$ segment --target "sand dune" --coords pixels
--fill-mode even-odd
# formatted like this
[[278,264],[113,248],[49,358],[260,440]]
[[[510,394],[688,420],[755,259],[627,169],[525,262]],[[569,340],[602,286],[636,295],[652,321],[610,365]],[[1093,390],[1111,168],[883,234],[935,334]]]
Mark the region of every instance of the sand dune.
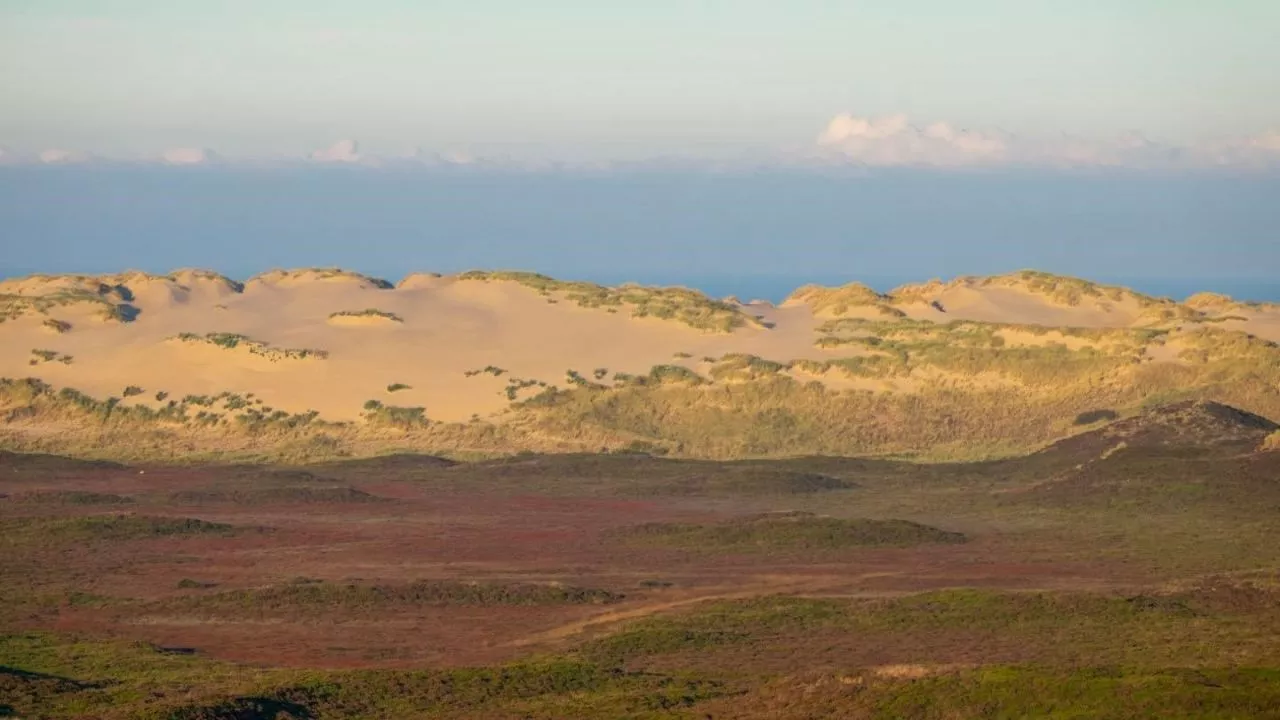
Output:
[[[564,284],[534,276],[412,274],[397,284],[340,269],[271,270],[241,283],[204,270],[180,270],[163,277],[132,272],[108,276],[36,276],[0,281],[0,377],[36,377],[57,387],[71,387],[98,398],[120,397],[126,387],[141,388],[124,401],[162,407],[158,392],[170,397],[252,393],[258,406],[292,413],[314,411],[331,420],[359,420],[369,400],[402,407],[422,406],[431,420],[499,419],[514,398],[527,398],[545,386],[567,387],[569,372],[608,384],[616,373],[644,374],[657,365],[679,365],[705,376],[715,359],[734,352],[784,363],[872,355],[876,351],[849,345],[818,346],[834,319],[868,323],[972,321],[1013,325],[1088,328],[1181,327],[1206,324],[1280,340],[1280,307],[1242,304],[1220,296],[1200,296],[1183,305],[1126,290],[1035,273],[909,285],[884,295],[857,284],[839,288],[803,287],[782,304],[718,302],[685,291],[613,290]],[[836,390],[903,391],[938,380],[925,375],[882,381],[811,369],[791,373],[800,380],[821,382]],[[999,331],[1008,347],[1058,344],[1077,350],[1097,341],[1059,333],[1029,332],[1013,327]],[[696,325],[704,317],[728,318],[738,325],[728,332]],[[42,361],[32,350],[48,351],[71,361]],[[1154,352],[1149,356],[1173,363],[1177,354]]]

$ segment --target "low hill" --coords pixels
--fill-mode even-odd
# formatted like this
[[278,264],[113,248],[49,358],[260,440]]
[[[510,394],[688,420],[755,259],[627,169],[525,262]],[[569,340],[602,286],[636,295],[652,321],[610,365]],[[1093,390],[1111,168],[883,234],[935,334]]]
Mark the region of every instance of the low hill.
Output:
[[1084,505],[1132,506],[1146,512],[1184,509],[1190,506],[1215,507],[1232,514],[1248,509],[1280,508],[1280,453],[1265,452],[1265,444],[1280,426],[1265,418],[1214,402],[1186,402],[1162,406],[1059,442],[1031,456],[1008,462],[1029,484],[1016,490],[1013,497],[1021,501],[1077,506]]
[[1264,417],[1213,401],[1184,401],[1148,409],[1134,416],[1113,422],[1103,427],[1058,442],[1044,450],[1043,454],[1068,454],[1084,459],[1129,448],[1144,449],[1159,446],[1206,450],[1223,449],[1234,452],[1247,452],[1259,447],[1280,425]]
[[1032,271],[906,286],[884,294],[855,283],[837,289],[806,285],[779,306],[715,299],[685,288],[611,287],[513,271],[413,275],[398,283],[338,269],[273,270],[242,283],[208,271],[184,270],[167,275],[33,276],[0,283],[0,448],[127,460],[317,461],[400,452],[472,457],[526,450],[545,453],[623,451],[716,459],[814,454],[966,459],[1023,454],[1077,433],[1093,422],[1172,402],[1212,400],[1270,419],[1280,415],[1280,307],[1200,294],[1186,304],[1080,279]]

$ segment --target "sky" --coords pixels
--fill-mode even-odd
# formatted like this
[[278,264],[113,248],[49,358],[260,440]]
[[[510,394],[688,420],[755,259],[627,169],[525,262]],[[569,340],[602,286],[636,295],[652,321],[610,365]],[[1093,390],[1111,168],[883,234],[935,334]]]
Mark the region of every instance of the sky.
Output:
[[625,3],[594,0],[0,0],[0,275],[209,267],[241,278],[276,267],[339,265],[392,278],[414,271],[514,268],[572,278],[695,285],[713,293],[778,298],[799,283],[864,280],[884,289],[901,282],[1031,268],[1133,284],[1164,295],[1211,289],[1258,299],[1280,299],[1280,82],[1280,3],[1273,0],[894,0],[651,0]]
[[[429,152],[581,162],[683,158],[715,159],[807,154],[837,117],[907,119],[920,128],[945,122],[942,151],[955,152],[955,132],[971,128],[989,139],[1010,134],[1056,143],[1064,133],[1111,146],[1137,133],[1152,142],[1182,147],[1221,143],[1279,145],[1280,101],[1274,68],[1280,67],[1280,4],[1270,0],[1077,0],[898,0],[892,3],[845,0],[653,0],[638,2],[483,0],[1,0],[0,10],[0,145],[31,154],[52,148],[118,156],[153,156],[175,147],[211,148],[230,157],[298,157],[342,139],[358,139],[362,152],[395,155],[420,147]],[[825,148],[855,159],[921,157],[899,147],[871,152],[849,136],[826,141]],[[938,133],[909,143],[938,145]],[[1022,159],[1033,151],[1022,149],[1001,156]]]

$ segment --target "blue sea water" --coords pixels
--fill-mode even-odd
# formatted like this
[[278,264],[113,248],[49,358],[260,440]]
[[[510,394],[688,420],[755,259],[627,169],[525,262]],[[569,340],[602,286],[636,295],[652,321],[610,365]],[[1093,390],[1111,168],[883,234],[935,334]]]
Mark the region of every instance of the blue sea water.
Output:
[[779,301],[800,284],[861,281],[883,291],[907,282],[1032,268],[1130,286],[1146,293],[1180,298],[1205,289],[1249,300],[1280,301],[1280,175],[1215,173],[923,172],[919,171],[831,172],[764,171],[723,174],[688,171],[544,172],[442,171],[353,168],[172,168],[137,166],[0,167],[0,275],[69,272],[103,273],[131,268],[154,272],[198,266],[241,278],[275,267],[339,266],[391,279],[416,271],[454,272],[474,268],[532,270],[567,279],[691,286],[713,295]]

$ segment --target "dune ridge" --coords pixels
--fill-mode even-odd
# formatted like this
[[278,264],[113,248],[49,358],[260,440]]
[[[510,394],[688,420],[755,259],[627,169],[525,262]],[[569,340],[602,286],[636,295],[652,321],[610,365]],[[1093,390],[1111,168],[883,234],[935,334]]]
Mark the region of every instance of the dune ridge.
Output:
[[[131,271],[109,275],[38,275],[0,281],[0,447],[76,452],[89,455],[290,454],[321,457],[403,450],[492,453],[519,450],[588,450],[630,448],[706,457],[872,452],[928,457],[1022,451],[1072,434],[1076,415],[1101,407],[1129,414],[1153,403],[1186,399],[1219,400],[1271,418],[1280,417],[1280,307],[1201,293],[1181,303],[1085,280],[1032,271],[904,286],[883,294],[855,282],[842,287],[803,286],[780,304],[718,300],[688,288],[610,287],[522,272],[411,273],[398,283],[335,268],[270,271],[241,282],[210,271],[187,269],[161,275]],[[134,437],[134,450],[116,447]]]

